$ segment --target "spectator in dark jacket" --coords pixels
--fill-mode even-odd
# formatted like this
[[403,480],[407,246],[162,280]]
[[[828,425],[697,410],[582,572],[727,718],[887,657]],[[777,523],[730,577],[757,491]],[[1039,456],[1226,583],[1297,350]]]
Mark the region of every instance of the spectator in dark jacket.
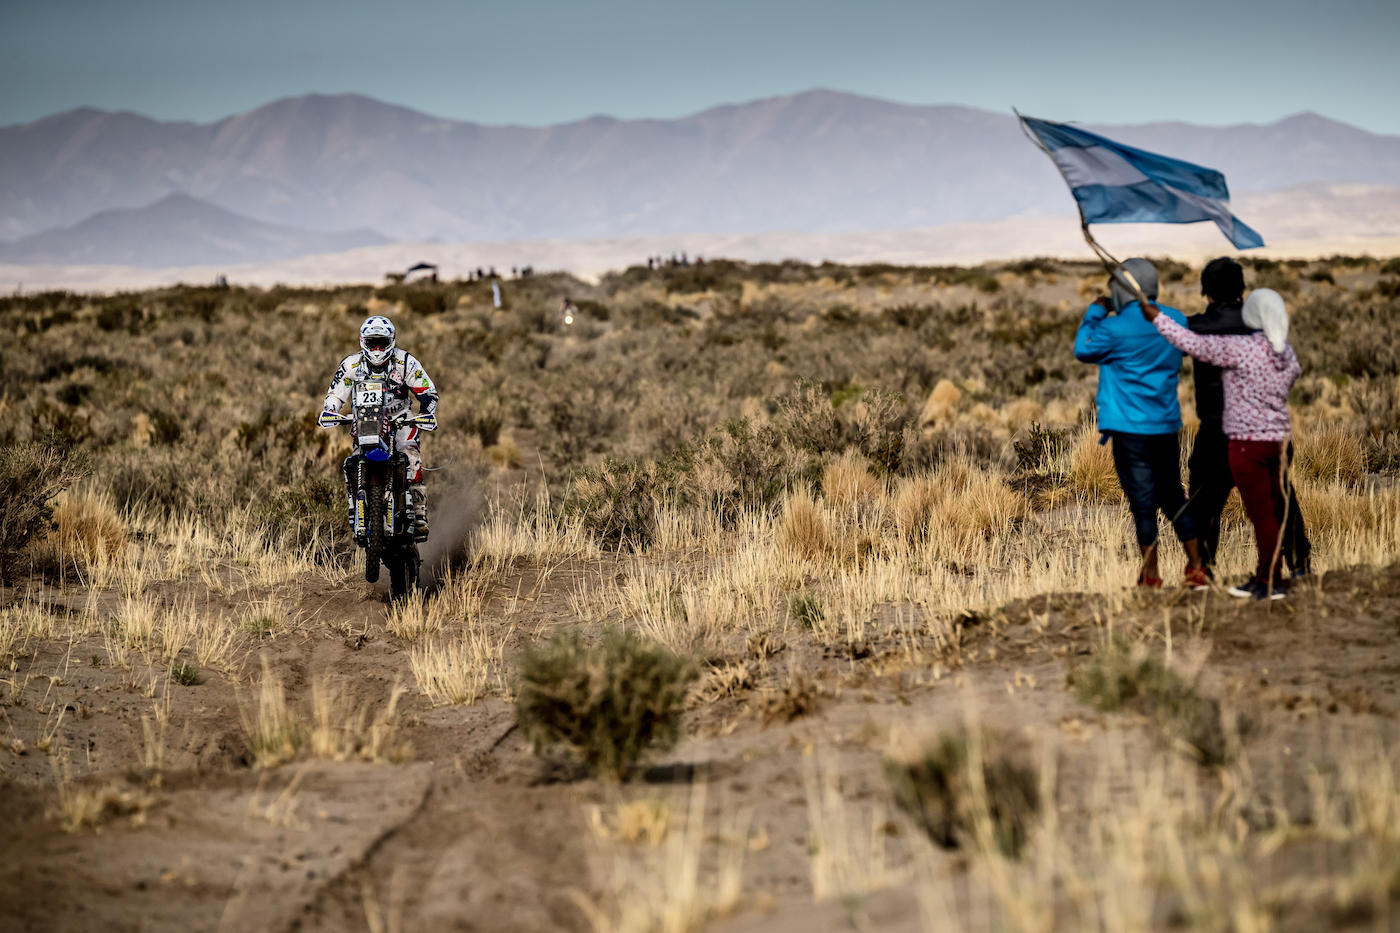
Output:
[[[1208,571],[1213,567],[1218,549],[1222,511],[1235,484],[1229,462],[1228,441],[1223,429],[1224,393],[1221,368],[1198,358],[1193,363],[1196,409],[1200,424],[1188,462],[1190,496],[1202,561]],[[1210,301],[1205,312],[1186,318],[1191,333],[1216,336],[1244,336],[1255,331],[1243,322],[1242,311],[1245,286],[1242,266],[1230,257],[1220,257],[1206,264],[1201,276],[1202,294]],[[1283,528],[1282,557],[1296,578],[1310,573],[1310,545],[1291,482],[1284,493],[1293,506],[1287,513]]]
[[[1142,557],[1138,586],[1161,587],[1158,559],[1158,510],[1168,517],[1189,558],[1183,585],[1201,589],[1209,584],[1200,563],[1193,518],[1181,485],[1178,432],[1182,426],[1177,390],[1182,354],[1162,338],[1116,275],[1110,282],[1111,296],[1100,297],[1086,311],[1075,339],[1075,356],[1082,362],[1098,364],[1097,417],[1099,431],[1112,442],[1114,466],[1134,520],[1136,538]],[[1145,259],[1129,259],[1118,268],[1132,276],[1150,301],[1157,297],[1158,281],[1155,268]],[[1183,325],[1186,318],[1177,310],[1162,305],[1160,313]]]

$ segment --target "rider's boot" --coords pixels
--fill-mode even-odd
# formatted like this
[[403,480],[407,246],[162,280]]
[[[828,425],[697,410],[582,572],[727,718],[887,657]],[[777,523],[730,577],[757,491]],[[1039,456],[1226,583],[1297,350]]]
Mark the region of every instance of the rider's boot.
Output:
[[424,541],[428,538],[429,528],[425,489],[423,483],[415,483],[410,485],[408,490],[412,509],[412,526],[415,539],[420,542]]

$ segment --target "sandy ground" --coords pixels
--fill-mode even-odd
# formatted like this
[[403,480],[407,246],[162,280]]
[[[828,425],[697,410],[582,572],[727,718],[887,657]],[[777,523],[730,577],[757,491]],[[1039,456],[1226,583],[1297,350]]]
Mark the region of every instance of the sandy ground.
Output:
[[[1094,260],[1071,213],[885,232],[712,234],[706,233],[578,241],[550,240],[461,243],[401,243],[259,265],[157,269],[108,266],[0,266],[0,289],[9,292],[61,288],[78,291],[132,290],[176,283],[211,283],[221,274],[237,285],[315,285],[383,281],[384,274],[424,261],[439,265],[444,278],[464,277],[471,269],[495,267],[504,278],[512,267],[532,266],[540,271],[566,270],[587,279],[646,261],[647,256],[681,254],[755,261],[794,259],[812,262],[927,264],[967,264],[1041,256]],[[1269,246],[1249,254],[1274,258],[1308,258],[1338,255],[1400,256],[1400,189],[1333,185],[1241,196],[1235,211],[1263,234]],[[1211,223],[1186,225],[1111,224],[1094,227],[1095,236],[1115,255],[1169,256],[1195,264],[1233,250]]]
[[[809,845],[810,785],[815,768],[839,776],[843,797],[861,807],[888,806],[880,762],[892,732],[957,725],[973,710],[985,724],[1034,737],[1059,756],[1062,821],[1089,804],[1078,795],[1106,760],[1139,754],[1155,740],[1140,717],[1092,712],[1068,693],[1065,674],[1103,639],[1105,627],[1170,633],[1178,653],[1206,658],[1212,687],[1254,720],[1249,747],[1263,762],[1364,729],[1400,740],[1400,568],[1330,574],[1280,604],[1241,603],[1221,594],[1157,593],[1124,599],[1054,594],[1009,607],[963,626],[960,660],[948,667],[906,660],[898,643],[876,643],[866,658],[835,657],[795,638],[780,647],[748,684],[691,712],[685,740],[637,781],[621,786],[581,777],[557,759],[535,756],[514,728],[510,704],[498,695],[466,707],[431,707],[412,691],[404,698],[401,737],[412,753],[402,765],[303,760],[265,771],[248,768],[242,721],[251,701],[248,673],[265,664],[285,680],[292,701],[304,700],[313,677],[326,676],[356,700],[381,702],[398,682],[412,684],[406,645],[384,630],[385,603],[360,585],[321,585],[285,595],[304,627],[257,643],[239,676],[207,672],[194,687],[171,687],[167,727],[153,742],[149,731],[152,702],[113,670],[88,664],[100,645],[40,643],[27,669],[59,673],[29,687],[35,698],[5,710],[11,735],[42,735],[54,709],[66,711],[58,741],[66,744],[77,784],[113,782],[149,798],[140,819],[113,816],[96,832],[64,833],[56,826],[52,752],[0,750],[6,783],[0,803],[6,857],[0,861],[0,930],[590,930],[582,903],[603,904],[613,876],[589,817],[627,800],[660,797],[683,809],[693,787],[702,787],[717,817],[742,812],[748,816],[743,895],[735,911],[708,927],[722,931],[920,930],[914,886],[894,882],[859,904],[813,900]],[[609,571],[603,563],[562,566],[544,577],[528,569],[499,585],[487,618],[511,629],[507,659],[527,640],[574,623],[567,599],[578,582]],[[810,710],[794,715],[772,699],[796,671],[808,682]],[[940,877],[954,900],[965,885],[965,859],[952,851],[941,856]],[[890,871],[908,868],[897,826],[890,824]],[[1318,929],[1321,918],[1303,911],[1281,919],[1282,929]],[[139,763],[160,747],[159,780]],[[42,595],[78,603],[79,592]],[[507,622],[499,611],[508,601],[518,610]]]

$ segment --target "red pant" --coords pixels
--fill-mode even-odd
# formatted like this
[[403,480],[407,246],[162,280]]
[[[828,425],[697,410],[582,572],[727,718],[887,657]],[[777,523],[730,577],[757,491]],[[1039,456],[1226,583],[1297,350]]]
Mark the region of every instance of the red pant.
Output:
[[1229,464],[1246,512],[1254,530],[1258,552],[1255,577],[1264,584],[1281,581],[1281,558],[1279,543],[1281,520],[1298,505],[1287,496],[1285,490],[1291,491],[1291,485],[1286,482],[1286,471],[1293,452],[1289,441],[1253,441],[1230,439],[1228,445]]

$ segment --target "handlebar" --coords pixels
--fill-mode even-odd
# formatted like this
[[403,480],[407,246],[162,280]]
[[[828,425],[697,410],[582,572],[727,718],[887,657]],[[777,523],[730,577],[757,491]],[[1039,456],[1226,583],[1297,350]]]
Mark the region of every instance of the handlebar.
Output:
[[[322,412],[318,419],[318,426],[325,428],[342,425],[352,424],[355,420],[352,415],[330,412]],[[391,423],[396,425],[417,424],[430,424],[435,423],[435,415],[427,414],[411,415],[405,412],[391,419]]]

